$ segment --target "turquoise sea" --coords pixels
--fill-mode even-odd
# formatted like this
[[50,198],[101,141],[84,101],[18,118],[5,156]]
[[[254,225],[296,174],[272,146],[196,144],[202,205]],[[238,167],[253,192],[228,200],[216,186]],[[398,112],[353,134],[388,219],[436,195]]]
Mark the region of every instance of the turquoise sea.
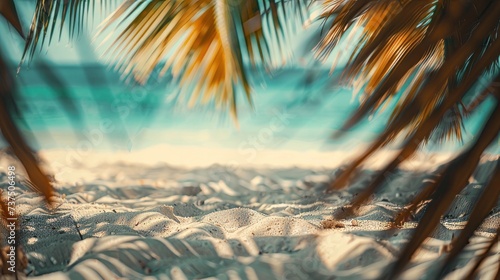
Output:
[[[231,148],[284,149],[289,150],[312,151],[353,149],[369,142],[384,128],[391,111],[387,109],[370,116],[342,138],[333,140],[332,136],[359,104],[358,97],[353,96],[353,88],[332,84],[326,70],[286,69],[275,72],[271,76],[256,74],[253,83],[253,106],[249,105],[241,93],[238,97],[239,118],[236,124],[225,110],[220,110],[209,104],[189,108],[178,94],[179,88],[170,76],[156,79],[143,86],[124,81],[116,72],[99,65],[91,66],[55,66],[50,74],[39,68],[23,69],[17,77],[20,87],[21,97],[19,102],[22,116],[18,121],[36,149],[70,148],[83,139],[103,136],[106,140],[92,148],[99,150],[135,150],[160,144]],[[491,102],[487,102],[476,114],[466,121],[464,143],[470,142],[479,128],[485,112],[491,109]],[[425,148],[435,151],[447,151],[459,149],[463,144],[457,141],[452,143],[430,144]],[[50,84],[51,75],[56,75],[59,82]],[[500,144],[496,143],[492,149],[497,150]]]

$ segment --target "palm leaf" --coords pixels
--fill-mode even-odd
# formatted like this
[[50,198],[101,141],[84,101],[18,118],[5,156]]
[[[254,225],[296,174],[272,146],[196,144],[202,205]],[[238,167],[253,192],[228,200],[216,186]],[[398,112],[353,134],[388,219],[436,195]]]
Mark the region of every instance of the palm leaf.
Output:
[[65,29],[69,32],[69,37],[73,38],[79,34],[83,29],[84,25],[88,24],[90,16],[96,12],[98,7],[102,11],[106,12],[118,0],[37,0],[33,17],[27,37],[25,47],[20,65],[24,62],[26,58],[31,59],[35,56],[35,52],[44,46],[48,45],[52,42],[54,35],[59,32],[59,39],[61,39],[62,34]]
[[[451,244],[452,249],[447,256],[440,275],[444,275],[445,269],[451,267],[457,257],[463,248],[467,245],[475,230],[480,226],[482,221],[487,217],[491,209],[493,209],[496,205],[500,196],[500,188],[496,185],[500,180],[500,164],[497,163],[497,165],[492,178],[491,178],[489,183],[483,191],[480,197],[470,215],[473,219],[468,222],[463,230],[455,241]],[[498,232],[497,237],[498,239]]]
[[[53,202],[51,200],[53,189],[47,177],[40,168],[39,164],[33,152],[29,147],[13,120],[13,116],[19,115],[19,111],[15,103],[16,85],[12,75],[10,75],[10,71],[3,59],[3,53],[0,49],[0,133],[23,165],[29,176],[33,181],[37,191],[43,194],[48,202]],[[22,29],[14,2],[10,0],[0,2],[0,15],[6,19],[16,30],[23,37]],[[3,193],[0,189],[0,208],[2,225],[6,225],[7,217],[13,218],[17,218],[17,213],[11,213],[2,198]],[[6,256],[4,255],[2,246],[2,252],[0,255],[0,265],[2,268],[1,275],[12,273],[8,269]],[[23,261],[22,253],[20,247],[16,246],[16,255],[19,256],[19,271],[24,269],[26,265]],[[19,243],[19,239],[21,235],[18,228],[16,228],[16,243]],[[16,271],[16,278],[18,276]]]
[[131,75],[137,82],[146,83],[157,66],[161,64],[160,76],[169,71],[180,81],[181,92],[190,95],[189,105],[193,106],[198,102],[206,103],[212,99],[218,107],[230,107],[232,115],[236,117],[237,92],[241,89],[246,94],[246,99],[250,101],[250,84],[248,71],[244,64],[246,56],[254,64],[264,61],[273,61],[272,44],[277,45],[281,51],[285,49],[287,36],[295,27],[286,22],[291,9],[301,16],[307,8],[304,0],[290,1],[290,2],[270,0],[262,1],[241,1],[232,4],[225,0],[208,0],[166,1],[154,0],[152,1],[126,1],[104,22],[101,32],[108,30],[113,26],[121,29],[115,37],[107,53],[113,53],[113,58],[117,61],[117,68],[127,76]]
[[[475,17],[465,17],[469,8],[462,5],[444,13],[441,1],[401,1],[386,1],[333,1],[339,6],[325,6],[328,16],[338,13],[328,34],[333,34],[331,39],[327,34],[318,46],[318,52],[324,56],[330,53],[343,31],[355,22],[360,26],[364,26],[362,39],[358,45],[358,51],[353,54],[351,62],[345,72],[345,76],[350,79],[357,77],[360,82],[365,84],[365,99],[359,111],[346,124],[344,131],[357,123],[363,116],[376,110],[391,97],[393,97],[404,84],[411,82],[405,93],[401,95],[398,105],[392,116],[391,120],[402,113],[417,93],[423,79],[430,75],[459,49],[465,58],[454,65],[449,74],[434,94],[429,98],[420,112],[404,128],[410,128],[409,135],[456,84],[475,65],[481,54],[493,44],[496,39],[498,30],[498,22],[489,20],[485,31],[479,32],[475,30],[477,24],[487,17],[487,6],[483,1],[475,4],[479,14]],[[439,135],[439,139],[449,138],[453,135],[461,139],[461,115],[457,105],[449,114],[455,116],[447,120],[455,120],[449,128]],[[466,51],[462,48],[472,34],[478,34],[481,46],[476,45]],[[398,129],[394,136],[404,129]],[[474,60],[470,59],[474,53]],[[347,18],[342,17],[345,13]]]
[[182,72],[186,72],[180,82],[187,84],[193,78],[200,79],[203,74],[204,80],[194,90],[191,101],[198,97],[205,88],[205,96],[213,95],[219,103],[228,100],[233,106],[231,111],[235,112],[235,87],[240,81],[247,90],[248,83],[243,74],[243,69],[238,54],[234,52],[236,42],[234,36],[234,31],[231,25],[232,18],[227,6],[219,1],[211,5],[210,1],[152,1],[144,3],[133,1],[126,1],[109,19],[106,25],[127,13],[132,13],[140,9],[139,13],[126,27],[113,44],[112,48],[119,58],[120,69],[125,75],[132,74],[137,82],[145,83],[155,68],[166,56],[172,50],[174,54],[166,62],[162,72],[172,67],[173,76],[179,76]]
[[[14,116],[19,116],[19,111],[15,99],[17,93],[16,82],[14,78],[10,73],[10,69],[5,62],[2,51],[0,49],[0,114],[2,115],[0,119],[0,130],[3,137],[7,142],[9,146],[25,168],[30,179],[34,184],[39,192],[45,196],[48,202],[51,202],[51,198],[53,190],[52,186],[48,178],[42,170],[34,153],[25,140],[22,134],[19,130],[13,119]],[[10,0],[0,2],[0,13],[8,22],[14,26],[21,36],[23,36],[22,30],[14,2]]]
[[[470,177],[478,165],[481,155],[484,151],[494,140],[497,137],[500,130],[500,103],[497,102],[497,105],[483,129],[476,142],[467,150],[451,162],[441,176],[435,183],[435,192],[428,198],[433,198],[427,210],[414,231],[419,234],[414,234],[407,246],[406,246],[390,272],[391,277],[397,276],[404,268],[426,237],[430,235],[439,222],[441,217],[452,203],[455,197],[467,184]],[[455,243],[459,246],[459,250],[465,245],[464,242],[470,238],[469,232],[475,230],[481,223],[488,213],[495,205],[497,201],[495,198],[494,203],[480,204],[473,210],[467,226],[463,231]],[[495,184],[495,179],[499,177],[497,168],[489,184]],[[496,192],[488,187],[486,196],[496,196]],[[457,252],[453,251],[449,256],[451,261]]]
[[10,70],[5,63],[1,55],[0,56],[0,68],[1,72],[0,81],[0,128],[2,136],[6,140],[13,152],[23,165],[24,166],[29,177],[37,188],[37,190],[45,196],[48,202],[51,202],[53,188],[48,178],[40,167],[39,163],[35,156],[35,154],[27,144],[22,134],[19,130],[12,117],[18,114],[13,109],[15,108],[13,98],[16,91],[16,87],[14,79],[10,74]]
[[[300,22],[304,20],[311,0],[295,0],[291,1],[279,0],[249,1],[219,0],[159,1],[161,0],[141,1],[126,0],[104,22],[102,31],[107,30],[112,26],[120,28],[109,51],[113,51],[117,66],[126,76],[131,76],[140,83],[145,83],[159,64],[164,64],[160,76],[170,69],[179,79],[184,93],[191,95],[189,103],[193,105],[201,99],[202,103],[210,102],[211,96],[218,107],[230,106],[232,114],[236,118],[236,93],[241,88],[250,101],[249,75],[244,63],[247,57],[255,66],[267,61],[276,66],[286,60],[287,55],[278,58],[276,54],[289,54],[289,38]],[[50,43],[59,24],[59,38],[67,25],[71,39],[81,30],[88,15],[93,14],[99,1],[101,9],[109,8],[116,1],[106,0],[97,1],[87,0],[38,0],[21,63],[27,58],[32,58],[37,50]],[[298,15],[298,19],[290,15]]]
[[17,13],[15,4],[14,4],[13,0],[5,0],[0,2],[0,13],[16,30],[22,37],[24,33],[23,33],[22,29],[21,24]]
[[[500,76],[495,74],[495,79],[477,96],[471,89],[477,90],[477,81],[497,72],[500,53],[499,27],[500,3],[492,0],[468,1],[421,1],[414,0],[400,1],[325,1],[323,17],[329,28],[317,48],[319,57],[324,58],[328,56],[340,39],[351,28],[362,28],[362,38],[345,69],[343,78],[348,82],[358,81],[363,85],[364,93],[361,107],[344,126],[343,131],[351,128],[369,113],[373,113],[391,98],[399,98],[398,103],[386,128],[365,152],[348,165],[344,172],[339,175],[331,185],[331,189],[345,186],[354,175],[358,167],[374,153],[404,131],[406,135],[401,151],[379,172],[362,193],[355,198],[347,213],[337,213],[338,217],[356,213],[356,209],[369,198],[385,179],[385,174],[392,171],[417,151],[420,146],[433,137],[438,139],[461,138],[462,119],[484,101],[486,95],[500,96]],[[382,277],[392,279],[398,276],[425,239],[439,223],[440,217],[452,203],[454,198],[467,184],[468,180],[478,164],[480,157],[500,132],[499,103],[497,99],[496,109],[491,113],[476,141],[446,166],[437,171],[437,175],[396,219],[397,224],[402,223],[413,209],[424,200],[432,199],[412,238],[390,270]],[[468,224],[455,243],[457,247],[449,255],[444,265],[450,265],[474,231],[481,223],[496,202],[497,191],[488,186],[476,207],[471,214]],[[462,102],[471,98],[473,106],[468,110],[464,110]],[[489,184],[496,184],[499,173],[497,168]],[[409,85],[405,91],[401,91],[403,85]]]

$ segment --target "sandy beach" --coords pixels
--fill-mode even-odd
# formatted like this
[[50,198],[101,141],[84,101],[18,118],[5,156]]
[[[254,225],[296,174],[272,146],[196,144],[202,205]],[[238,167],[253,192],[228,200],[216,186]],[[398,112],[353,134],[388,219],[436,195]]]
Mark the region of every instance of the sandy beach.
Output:
[[[17,209],[21,217],[21,241],[29,261],[26,272],[30,279],[312,279],[375,279],[397,255],[410,236],[425,206],[400,230],[389,230],[389,221],[417,192],[421,182],[429,177],[445,156],[417,158],[402,169],[389,176],[384,186],[369,204],[361,208],[360,215],[352,219],[331,221],[332,213],[355,196],[378,166],[367,166],[362,174],[367,180],[360,180],[346,189],[326,194],[324,190],[339,166],[348,157],[326,153],[303,161],[302,165],[290,154],[268,154],[273,160],[264,159],[268,166],[257,164],[253,166],[223,165],[228,160],[223,157],[195,166],[182,165],[182,148],[173,149],[161,148],[169,155],[170,161],[162,153],[150,154],[157,147],[135,152],[114,153],[113,159],[104,152],[97,152],[71,165],[56,164],[64,160],[64,151],[42,151],[41,155],[54,172],[56,180],[57,200],[55,209],[48,209],[41,198],[20,181],[18,186]],[[474,199],[478,196],[489,173],[498,160],[498,155],[484,158],[467,188],[460,194],[434,234],[425,244],[401,278],[406,279],[421,279],[432,272],[446,253],[447,246],[464,225]],[[474,265],[475,256],[484,250],[500,223],[500,210],[497,206],[492,212],[461,255],[455,270],[446,279],[458,279]],[[493,279],[499,263],[500,247],[495,246],[481,267],[478,278]],[[2,156],[2,168],[12,160],[7,156]],[[2,184],[6,182],[5,170],[1,169]],[[79,170],[77,178],[73,169]]]

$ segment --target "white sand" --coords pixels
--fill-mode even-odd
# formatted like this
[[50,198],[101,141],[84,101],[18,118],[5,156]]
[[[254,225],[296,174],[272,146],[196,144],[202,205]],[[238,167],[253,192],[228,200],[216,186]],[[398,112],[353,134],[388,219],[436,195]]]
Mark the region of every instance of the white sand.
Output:
[[[408,170],[401,170],[390,175],[385,187],[355,220],[340,221],[345,228],[322,229],[321,223],[359,191],[363,183],[363,179],[345,190],[327,194],[323,192],[336,167],[351,155],[338,153],[282,152],[260,153],[258,162],[244,164],[230,151],[190,150],[186,148],[156,147],[133,153],[113,153],[93,152],[83,156],[81,162],[66,161],[67,151],[46,151],[42,154],[56,172],[59,206],[49,211],[38,196],[19,185],[18,210],[22,216],[22,241],[30,262],[27,272],[32,279],[206,279],[328,279],[332,276],[347,279],[375,279],[411,236],[415,222],[407,223],[404,229],[394,232],[386,231],[390,219],[418,190],[419,185],[445,156],[425,156],[407,164]],[[485,159],[453,209],[401,278],[416,279],[433,272],[434,265],[443,258],[442,249],[463,226],[472,202],[498,157]],[[458,269],[447,277],[454,280],[474,266],[474,257],[486,247],[500,221],[500,212],[498,207],[488,218],[460,258]],[[493,279],[500,259],[500,246],[496,246],[479,271],[481,279]],[[1,174],[12,160],[2,155],[0,162]],[[390,158],[385,152],[368,168],[375,169],[382,160]],[[4,185],[6,178],[3,174],[1,180]],[[200,167],[191,166],[196,161]],[[184,166],[176,169],[170,165]],[[365,176],[373,173],[367,169]]]

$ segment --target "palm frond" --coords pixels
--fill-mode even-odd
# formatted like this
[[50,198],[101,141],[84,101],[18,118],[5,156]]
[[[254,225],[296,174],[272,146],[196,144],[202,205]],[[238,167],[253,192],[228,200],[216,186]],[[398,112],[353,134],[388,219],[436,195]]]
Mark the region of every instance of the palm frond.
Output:
[[[491,143],[495,140],[499,133],[500,129],[500,104],[498,101],[496,107],[491,114],[476,142],[460,155],[451,162],[444,171],[439,179],[434,182],[435,186],[435,192],[428,198],[432,198],[427,210],[414,231],[419,234],[414,234],[409,242],[400,255],[389,274],[393,277],[397,276],[409,262],[413,255],[423,242],[432,232],[439,222],[441,217],[452,203],[456,196],[467,184],[470,177],[478,165],[481,155]],[[486,188],[483,196],[478,202],[483,202],[487,204],[477,204],[473,211],[466,227],[461,233],[456,242],[458,252],[465,246],[465,242],[470,238],[470,231],[474,231],[482,222],[489,212],[497,202],[496,190],[492,192],[492,188]],[[490,185],[497,184],[495,180],[498,176],[499,169],[497,168],[494,172],[493,178],[491,178]],[[449,254],[450,262],[457,252],[453,251]],[[494,201],[489,204],[490,196],[494,196]]]
[[[310,0],[296,0],[292,1],[278,0],[250,1],[217,0],[161,1],[157,0],[145,1],[128,0],[123,2],[105,22],[102,30],[107,30],[114,24],[123,27],[116,37],[112,48],[118,67],[126,76],[130,75],[139,82],[145,83],[158,65],[165,62],[161,75],[170,70],[178,77],[185,92],[191,93],[190,105],[194,105],[200,98],[202,102],[208,102],[212,96],[219,107],[230,104],[232,115],[236,116],[236,93],[241,86],[248,99],[250,94],[249,77],[243,64],[247,57],[254,64],[269,62],[274,65],[282,63],[288,55],[278,56],[289,52],[288,40],[301,21],[305,20]],[[110,7],[114,0],[69,0],[65,1],[51,0],[38,0],[28,35],[22,61],[35,55],[36,50],[51,42],[58,28],[59,39],[66,25],[71,39],[83,28],[86,17],[96,11],[99,2],[102,10]],[[299,21],[291,15],[298,15]]]
[[[395,225],[401,225],[421,202],[432,199],[412,238],[390,270],[381,277],[392,279],[399,275],[426,237],[430,235],[458,193],[464,188],[479,162],[480,157],[500,132],[500,115],[498,61],[500,54],[499,26],[500,3],[490,0],[472,1],[424,1],[325,1],[324,12],[325,24],[331,23],[328,31],[317,47],[319,57],[324,58],[328,56],[340,39],[352,27],[361,28],[363,35],[344,72],[344,79],[349,82],[356,80],[363,84],[364,98],[360,108],[343,127],[344,131],[355,125],[368,114],[374,112],[395,95],[399,99],[387,126],[380,136],[333,181],[330,189],[344,187],[355,174],[359,166],[373,154],[401,133],[407,133],[401,150],[383,169],[379,171],[362,193],[356,196],[345,212],[335,213],[338,219],[355,213],[360,205],[368,200],[385,179],[385,174],[391,172],[412,155],[433,136],[439,139],[461,138],[462,120],[484,100],[486,95],[495,95],[497,105],[474,142],[466,150],[447,165],[438,170],[434,179],[428,182],[421,192],[395,219]],[[444,262],[441,273],[445,274],[449,266],[496,203],[499,193],[491,187],[498,183],[499,170],[498,167],[470,216],[468,224],[454,243],[455,247]],[[483,89],[477,87],[479,81],[492,73],[496,73],[492,82]],[[463,101],[472,93],[472,103],[464,111]],[[484,91],[478,95],[473,94],[472,89]],[[403,85],[408,85],[406,89],[402,90]]]
[[218,107],[230,106],[232,115],[236,118],[236,95],[240,87],[250,102],[250,88],[249,75],[244,63],[246,57],[254,63],[273,60],[272,43],[285,49],[287,35],[293,28],[286,22],[291,8],[301,15],[306,9],[306,0],[291,1],[287,3],[273,0],[257,1],[199,0],[171,1],[152,0],[154,1],[126,1],[104,22],[101,32],[108,30],[113,26],[121,29],[108,50],[117,62],[117,68],[127,76],[131,75],[137,82],[146,83],[158,65],[162,65],[161,76],[170,70],[175,78],[179,79],[182,93],[191,94],[189,105],[194,105],[201,99],[202,104],[210,101],[212,97]]
[[496,205],[500,196],[500,189],[497,184],[500,180],[500,165],[497,161],[497,165],[492,178],[491,178],[489,183],[482,192],[480,197],[470,215],[474,219],[470,219],[463,230],[458,237],[458,238],[453,241],[451,250],[447,256],[444,264],[442,267],[440,275],[444,275],[445,269],[451,267],[456,258],[467,244],[476,229],[480,226],[482,222],[488,215],[491,209],[493,209]]
[[15,102],[12,101],[16,91],[16,85],[8,67],[4,61],[0,50],[0,130],[3,137],[11,148],[13,152],[22,164],[24,167],[30,179],[34,184],[39,192],[43,194],[48,202],[52,202],[52,198],[53,188],[48,178],[43,170],[42,170],[33,150],[30,148],[22,134],[19,130],[13,119],[13,116],[18,114],[15,111]]
[[241,60],[234,46],[237,42],[231,22],[232,18],[227,6],[219,1],[212,3],[208,1],[152,1],[145,3],[134,1],[126,1],[108,20],[108,24],[129,13],[139,12],[120,34],[114,43],[112,49],[119,58],[120,69],[125,75],[132,74],[135,80],[144,84],[148,79],[157,65],[164,59],[169,52],[173,54],[167,59],[162,72],[172,67],[172,74],[177,77],[184,73],[181,83],[185,85],[195,79],[203,79],[193,91],[191,103],[196,101],[203,89],[206,97],[213,95],[219,103],[229,101],[232,105],[232,112],[236,111],[235,87],[240,81],[248,91],[248,83],[244,75]]
[[243,36],[247,53],[253,65],[258,64],[282,64],[288,59],[290,40],[298,26],[305,22],[311,9],[310,8],[314,1],[308,0],[294,0],[290,1],[282,0],[267,0],[265,1],[241,1],[242,3],[234,12],[239,18],[238,20],[243,30]]
[[16,30],[21,36],[24,36],[21,25],[14,2],[14,0],[5,0],[0,2],[0,13]]
[[25,47],[20,65],[24,62],[26,58],[30,59],[34,57],[36,51],[41,49],[44,45],[49,45],[52,41],[55,34],[59,33],[60,40],[64,30],[67,29],[70,38],[77,36],[83,29],[85,24],[88,24],[90,16],[96,12],[98,7],[102,12],[108,10],[117,0],[37,0],[34,13],[27,37]]
[[[323,18],[335,17],[328,32],[318,46],[318,53],[323,57],[329,55],[341,36],[345,34],[347,29],[354,25],[362,30],[363,36],[345,71],[345,78],[352,79],[356,78],[365,85],[364,100],[361,107],[342,129],[346,130],[356,124],[366,115],[375,111],[390,98],[394,96],[405,84],[410,83],[405,92],[401,95],[396,109],[392,115],[391,122],[407,108],[417,94],[422,92],[420,82],[430,76],[451,58],[459,54],[461,60],[447,65],[450,70],[445,78],[425,102],[423,107],[404,127],[394,130],[394,137],[405,129],[409,136],[448,94],[450,90],[474,68],[482,55],[498,38],[498,13],[491,9],[494,3],[490,1],[469,1],[455,5],[450,5],[445,1],[400,1],[387,0],[383,1],[326,1]],[[461,138],[461,114],[458,103],[450,112],[452,122],[445,122],[435,130],[442,130],[436,134],[438,139],[450,138],[454,136]],[[472,35],[475,39],[475,44],[469,44]],[[469,13],[470,8],[475,8],[476,13]],[[492,59],[490,65],[494,65],[496,60]]]
[[[0,130],[1,134],[18,159],[24,167],[30,179],[34,184],[39,192],[43,194],[50,204],[53,190],[52,186],[46,175],[41,169],[38,161],[34,153],[27,143],[14,121],[12,116],[19,116],[19,110],[15,101],[17,90],[15,79],[11,74],[9,69],[3,57],[3,53],[0,49],[0,112],[1,116],[0,121]],[[21,36],[23,36],[22,29],[15,5],[13,1],[8,0],[0,2],[0,13],[8,22],[14,26]]]

